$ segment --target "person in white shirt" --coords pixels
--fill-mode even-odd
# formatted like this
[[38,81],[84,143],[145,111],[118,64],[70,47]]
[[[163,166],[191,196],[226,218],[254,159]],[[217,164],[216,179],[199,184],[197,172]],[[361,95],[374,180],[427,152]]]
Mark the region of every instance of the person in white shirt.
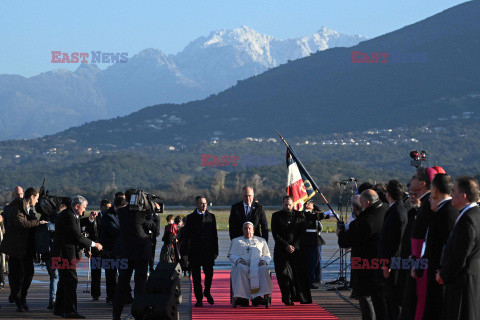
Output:
[[231,245],[229,252],[228,257],[232,264],[231,279],[232,283],[233,297],[237,299],[239,305],[248,306],[248,300],[252,300],[253,306],[265,305],[269,302],[261,296],[272,294],[273,285],[268,270],[268,264],[271,260],[270,252],[266,241],[260,237],[254,236],[254,225],[250,222],[245,222],[243,226],[243,236],[238,237],[233,239]]

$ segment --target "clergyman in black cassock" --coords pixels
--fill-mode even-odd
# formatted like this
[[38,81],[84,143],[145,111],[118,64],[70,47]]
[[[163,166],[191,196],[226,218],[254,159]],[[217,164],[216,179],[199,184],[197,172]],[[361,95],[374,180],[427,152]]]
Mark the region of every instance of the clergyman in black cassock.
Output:
[[452,192],[452,203],[454,207],[460,210],[460,214],[456,221],[454,228],[450,235],[443,252],[442,261],[442,266],[436,276],[437,282],[445,284],[445,300],[444,319],[480,319],[480,209],[477,204],[479,191],[478,184],[473,178],[463,176],[456,179]]
[[287,305],[291,305],[297,301],[303,304],[312,303],[308,280],[308,275],[305,258],[305,254],[300,245],[301,240],[306,232],[305,219],[302,213],[293,209],[293,200],[289,195],[283,198],[283,210],[273,213],[272,218],[271,225],[273,237],[275,241],[274,254],[275,271],[282,296],[282,302]]

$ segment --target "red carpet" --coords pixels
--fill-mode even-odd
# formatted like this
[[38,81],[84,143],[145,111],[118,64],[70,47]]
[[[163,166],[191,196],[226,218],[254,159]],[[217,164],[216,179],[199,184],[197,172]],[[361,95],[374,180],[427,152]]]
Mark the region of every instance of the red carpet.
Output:
[[206,319],[210,320],[215,319],[227,320],[246,319],[250,320],[287,319],[294,319],[298,320],[307,319],[339,319],[316,304],[301,305],[297,303],[293,306],[287,307],[281,301],[281,296],[278,284],[275,277],[272,278],[274,286],[272,296],[272,304],[267,310],[264,306],[252,307],[241,307],[233,308],[230,302],[230,271],[215,271],[212,286],[211,293],[215,301],[213,306],[208,304],[204,297],[203,307],[193,307],[196,301],[192,290],[192,320]]

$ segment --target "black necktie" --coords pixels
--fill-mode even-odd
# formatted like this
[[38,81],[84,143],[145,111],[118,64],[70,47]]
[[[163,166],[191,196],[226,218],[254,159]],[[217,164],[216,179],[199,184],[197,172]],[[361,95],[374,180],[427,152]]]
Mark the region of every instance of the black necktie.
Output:
[[250,221],[250,207],[248,206],[246,206],[246,217],[247,221]]

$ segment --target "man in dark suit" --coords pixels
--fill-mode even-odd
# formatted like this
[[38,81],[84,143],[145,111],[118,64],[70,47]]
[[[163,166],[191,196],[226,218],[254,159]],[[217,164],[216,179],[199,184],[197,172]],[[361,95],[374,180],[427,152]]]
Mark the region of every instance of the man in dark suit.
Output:
[[[80,218],[85,211],[88,203],[83,196],[77,196],[72,199],[71,207],[60,213],[56,220],[54,246],[51,259],[60,258],[60,263],[57,265],[59,269],[59,279],[56,304],[55,305],[54,314],[66,318],[71,318],[82,319],[85,317],[77,313],[77,297],[76,292],[78,280],[76,270],[76,265],[81,257],[80,250],[82,248],[89,250],[92,246],[102,251],[102,244],[94,242],[88,239],[81,234]],[[89,216],[92,221],[94,216]]]
[[[444,299],[444,286],[437,283],[435,278],[437,270],[441,267],[440,262],[443,249],[453,228],[459,212],[452,204],[450,195],[453,184],[452,178],[446,174],[437,174],[432,181],[432,188],[430,200],[431,207],[434,213],[429,224],[426,240],[425,252],[421,259],[428,259],[427,280],[427,290],[426,301],[423,319],[430,320],[441,319],[443,315]],[[421,276],[425,270],[418,269],[413,275],[415,277]]]
[[[129,285],[133,271],[135,270],[135,284],[134,293],[135,297],[145,292],[148,268],[148,262],[152,255],[149,231],[156,232],[160,226],[160,221],[155,218],[151,219],[154,208],[145,211],[135,211],[131,209],[130,204],[125,207],[118,209],[117,213],[120,226],[119,245],[119,257],[128,259],[128,267],[124,269],[120,269],[117,288],[113,304],[113,319],[120,319],[125,302],[128,298],[129,290]],[[137,190],[131,189],[125,192],[127,203],[130,202],[131,197]]]
[[401,183],[397,180],[390,180],[386,187],[386,197],[389,207],[385,214],[384,222],[381,230],[378,251],[378,255],[379,259],[386,259],[389,261],[388,265],[382,266],[381,275],[376,279],[381,290],[385,288],[386,295],[384,300],[388,311],[389,319],[396,320],[400,314],[400,307],[402,298],[400,289],[397,285],[398,281],[399,270],[390,268],[392,264],[392,259],[401,258],[401,246],[403,234],[405,230],[407,222],[407,211],[402,201],[404,189]]
[[[195,307],[201,307],[203,304],[203,295],[207,298],[208,303],[214,305],[214,300],[210,292],[213,276],[213,271],[214,261],[218,255],[218,239],[216,221],[215,216],[207,210],[207,202],[205,197],[197,196],[195,199],[196,210],[187,216],[182,234],[184,246],[183,258],[190,266],[196,301]],[[201,273],[202,266],[205,276],[205,289],[202,294]]]
[[454,228],[450,235],[443,252],[442,262],[442,266],[436,275],[436,279],[439,284],[445,284],[445,300],[444,319],[480,319],[480,278],[480,209],[477,203],[479,199],[479,187],[477,182],[473,177],[461,176],[456,178],[452,191],[452,205],[461,212],[455,222]]
[[288,306],[293,306],[295,301],[304,304],[312,302],[309,284],[307,267],[304,249],[301,245],[301,240],[305,236],[306,230],[305,218],[302,212],[294,210],[293,197],[286,195],[283,199],[283,210],[272,213],[272,234],[275,241],[274,252],[274,261],[276,274],[282,297],[282,302]]
[[28,188],[25,192],[25,198],[17,198],[12,202],[11,211],[8,216],[8,228],[3,241],[0,247],[0,251],[9,256],[9,280],[11,291],[11,295],[17,306],[17,312],[22,312],[29,309],[26,300],[27,292],[33,278],[34,272],[34,266],[33,262],[34,256],[34,228],[42,224],[48,223],[45,221],[38,221],[33,213],[33,209],[38,200],[39,196],[38,191],[33,188]]
[[[118,240],[120,232],[120,224],[118,219],[117,210],[128,205],[124,197],[117,197],[114,201],[114,206],[109,208],[102,216],[102,219],[99,236],[100,236],[100,241],[103,246],[103,255],[105,258],[112,259],[118,258]],[[112,266],[111,268],[105,269],[106,293],[107,294],[106,301],[108,303],[112,303],[113,301],[117,285],[118,273],[118,268]]]
[[[352,266],[352,280],[353,288],[358,296],[363,319],[385,319],[388,317],[382,303],[383,298],[373,285],[374,281],[374,270],[367,268],[363,268],[363,261],[368,261],[369,266],[373,258],[377,258],[379,238],[387,208],[380,200],[376,192],[368,188],[360,194],[360,203],[363,210],[356,219],[351,222],[348,231],[341,227],[337,227],[338,245],[343,248],[351,248]],[[356,258],[360,263],[360,267],[356,268],[353,262]]]
[[248,221],[253,223],[255,232],[255,236],[263,237],[268,243],[268,224],[266,216],[262,206],[258,201],[254,201],[254,191],[252,187],[248,186],[244,186],[242,189],[242,195],[243,201],[236,203],[232,205],[229,220],[229,232],[231,240],[235,238],[243,235],[243,224]]
[[[92,212],[94,217],[92,221],[90,218],[81,218],[81,227],[85,226],[85,229],[88,235],[87,238],[95,242],[100,242],[100,232],[102,220],[102,217],[111,206],[110,201],[106,200],[102,200],[100,204],[100,214],[94,211]],[[90,264],[91,280],[91,296],[93,301],[97,301],[101,295],[101,268],[98,267],[98,265]],[[95,259],[99,259],[100,257],[99,251],[94,247],[91,250],[91,257]]]

